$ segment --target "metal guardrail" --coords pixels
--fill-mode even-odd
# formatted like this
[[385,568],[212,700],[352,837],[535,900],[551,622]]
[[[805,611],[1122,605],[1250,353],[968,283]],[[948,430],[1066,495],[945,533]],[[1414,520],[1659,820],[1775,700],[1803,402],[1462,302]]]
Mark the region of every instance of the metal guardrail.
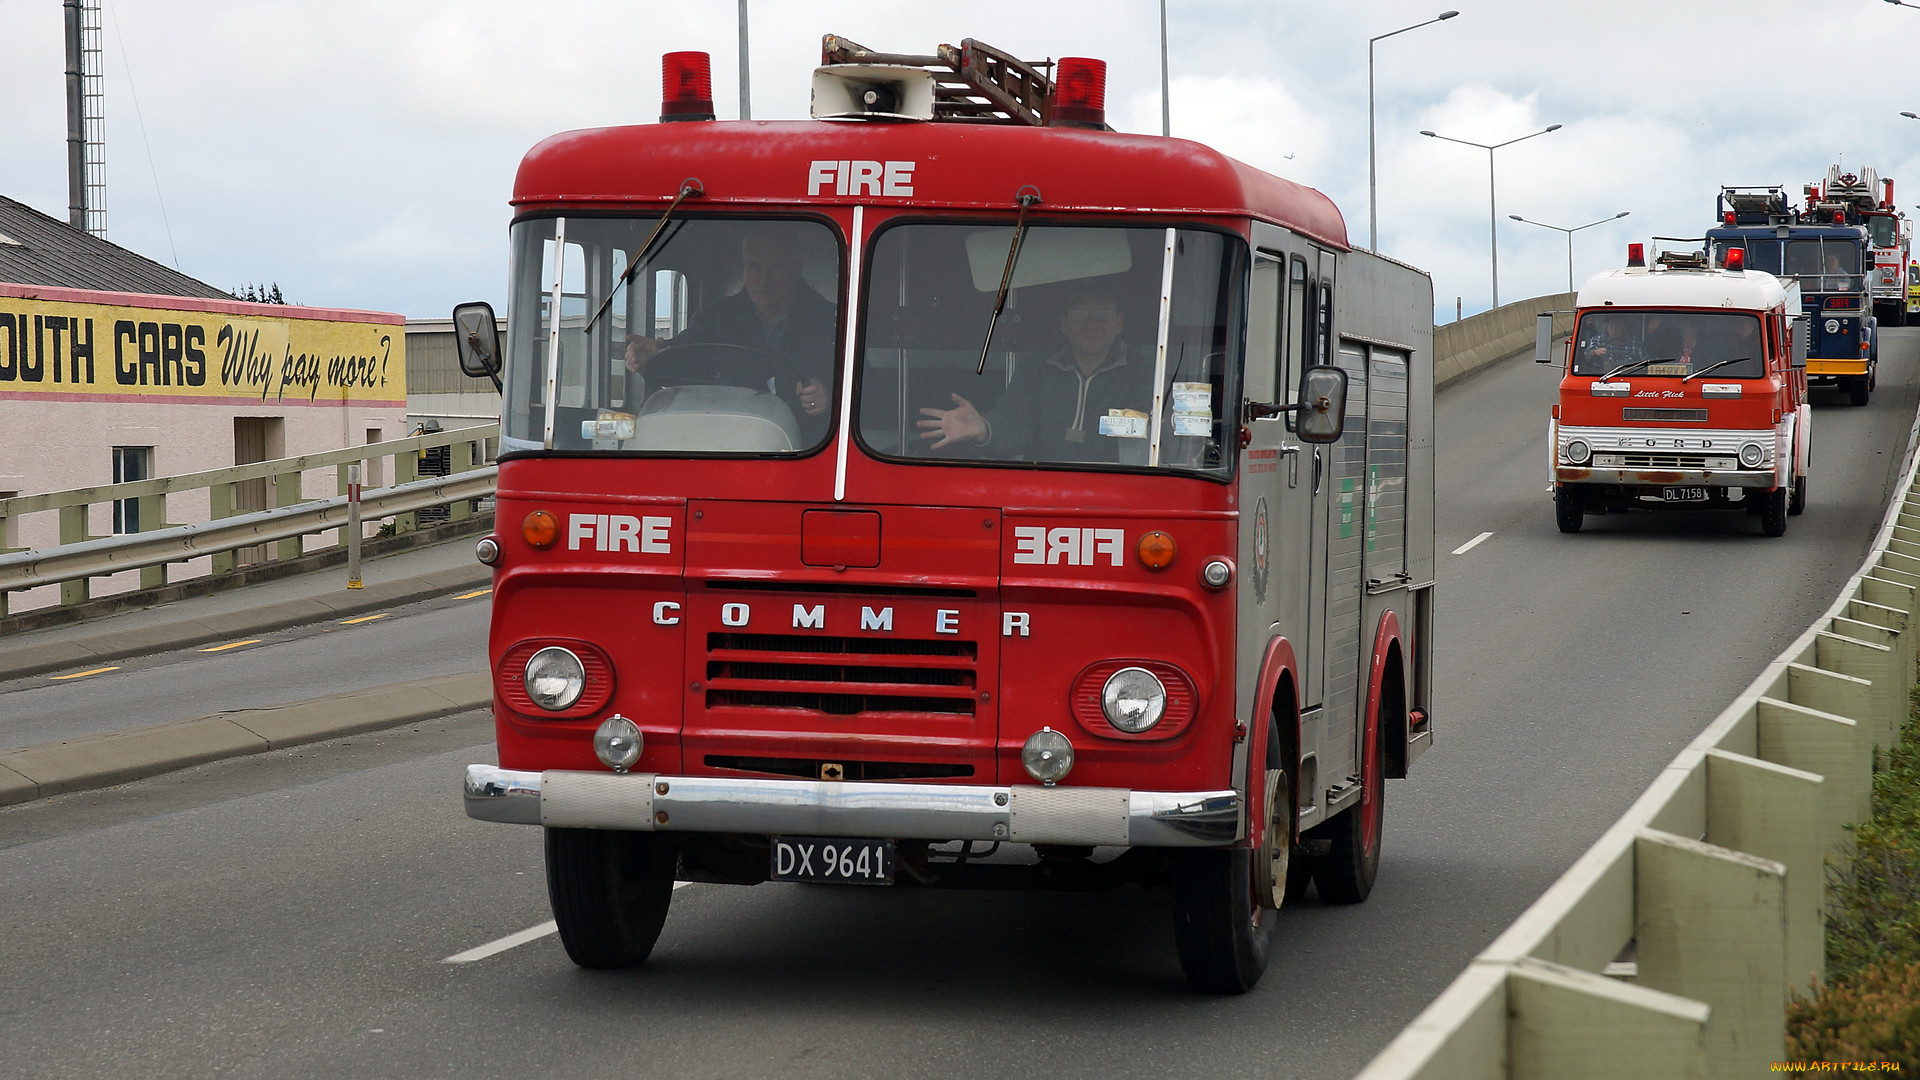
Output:
[[[0,499],[0,525],[28,514],[55,511],[60,514],[59,545],[27,550],[0,549],[0,615],[5,615],[8,592],[59,583],[62,605],[87,601],[89,578],[139,568],[144,589],[166,584],[168,563],[211,555],[215,575],[237,570],[239,549],[279,541],[281,559],[302,555],[300,536],[340,528],[345,539],[348,466],[374,459],[393,457],[393,485],[371,490],[362,501],[363,512],[375,519],[394,516],[396,532],[413,531],[419,511],[446,504],[450,520],[468,517],[471,500],[492,494],[496,468],[478,466],[499,429],[496,424],[449,430],[342,449],[170,477]],[[142,531],[109,537],[88,535],[88,515],[92,505],[137,499]],[[166,524],[166,496],[206,488],[211,521],[186,525]],[[306,470],[334,467],[338,496],[319,500],[302,500],[300,478]],[[238,510],[241,484],[264,479],[271,483],[274,506],[249,512]],[[448,446],[448,476],[419,478],[419,463],[425,451]]]
[[1826,859],[1852,857],[1851,823],[1868,818],[1876,754],[1898,743],[1915,674],[1920,634],[1908,631],[1920,607],[1920,491],[1913,452],[1919,426],[1909,440],[1903,492],[1890,508],[1866,561],[1833,604],[1671,763],[1626,813],[1358,1075],[1356,1080],[1507,1080],[1587,1076],[1742,1077],[1761,1075],[1785,1058],[1785,1016],[1789,998],[1824,981]]

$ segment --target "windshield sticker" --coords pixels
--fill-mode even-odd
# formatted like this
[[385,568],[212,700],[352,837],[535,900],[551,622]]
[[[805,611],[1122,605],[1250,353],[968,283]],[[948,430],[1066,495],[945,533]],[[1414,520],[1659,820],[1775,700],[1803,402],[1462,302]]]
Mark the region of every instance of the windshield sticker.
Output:
[[1177,436],[1209,436],[1212,429],[1212,416],[1211,407],[1212,387],[1210,383],[1176,382],[1173,386],[1173,433]]
[[1122,438],[1143,439],[1148,437],[1148,415],[1143,412],[1127,409],[1110,409],[1106,415],[1099,418],[1099,433],[1106,436]]

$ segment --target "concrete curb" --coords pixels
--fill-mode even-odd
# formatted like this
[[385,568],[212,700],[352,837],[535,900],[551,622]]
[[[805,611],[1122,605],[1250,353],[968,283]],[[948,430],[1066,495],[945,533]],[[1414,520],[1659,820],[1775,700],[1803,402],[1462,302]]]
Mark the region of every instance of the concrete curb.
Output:
[[252,754],[430,719],[490,706],[493,686],[487,672],[474,672],[416,680],[263,709],[229,712],[30,747],[0,753],[0,807],[65,793],[111,786],[220,759]]
[[0,681],[19,677],[278,630],[341,615],[350,615],[430,598],[453,591],[483,587],[492,583],[492,569],[476,564],[314,597],[291,600],[251,609],[129,630],[109,630],[83,639],[8,648],[0,652]]
[[1556,340],[1563,340],[1571,330],[1575,293],[1561,293],[1528,298],[1436,328],[1434,332],[1435,390],[1443,389],[1495,364],[1533,350],[1536,332],[1535,317],[1542,311],[1555,311],[1554,332]]

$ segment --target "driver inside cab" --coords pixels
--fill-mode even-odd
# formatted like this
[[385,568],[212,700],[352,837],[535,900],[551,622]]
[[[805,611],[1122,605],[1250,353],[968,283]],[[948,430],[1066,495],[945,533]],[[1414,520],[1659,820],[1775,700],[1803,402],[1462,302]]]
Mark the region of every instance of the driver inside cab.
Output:
[[639,375],[662,349],[682,344],[707,343],[742,346],[771,356],[775,373],[768,381],[767,389],[795,406],[805,443],[815,443],[824,435],[831,398],[828,386],[832,371],[836,308],[806,283],[802,275],[804,260],[791,235],[772,229],[749,231],[742,245],[742,288],[699,311],[686,331],[669,341],[636,335],[626,339],[625,368]]

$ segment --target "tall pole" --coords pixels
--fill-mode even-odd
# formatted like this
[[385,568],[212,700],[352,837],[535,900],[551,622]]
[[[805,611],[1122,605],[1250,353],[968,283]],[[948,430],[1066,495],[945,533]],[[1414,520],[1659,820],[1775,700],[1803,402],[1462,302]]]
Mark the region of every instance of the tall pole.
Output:
[[1369,239],[1368,250],[1377,252],[1377,194],[1375,113],[1374,44],[1383,39],[1456,17],[1460,12],[1450,9],[1431,19],[1372,37],[1368,39],[1369,194]]
[[1629,216],[1630,211],[1623,211],[1611,216],[1571,228],[1558,226],[1525,218],[1516,214],[1508,215],[1512,220],[1562,232],[1566,235],[1568,264],[1568,292],[1574,292],[1573,234],[1579,231]]
[[1484,144],[1437,134],[1429,130],[1421,130],[1421,135],[1486,150],[1489,156],[1490,240],[1490,248],[1492,271],[1492,307],[1498,308],[1497,231],[1497,202],[1494,184],[1494,151],[1510,145],[1559,130],[1563,126],[1556,123],[1538,131],[1497,144]]
[[1169,70],[1166,0],[1161,0],[1159,5],[1162,70],[1161,90],[1162,94],[1162,102],[1163,136],[1170,136],[1170,115]]
[[738,25],[739,45],[738,50],[739,88],[739,120],[751,120],[750,99],[749,31],[748,16],[748,0],[738,0]]
[[1497,237],[1497,201],[1495,197],[1495,179],[1494,158],[1493,149],[1488,147],[1489,169],[1490,222],[1490,242],[1492,277],[1492,307],[1497,309],[1500,305],[1498,298]]
[[82,30],[79,0],[64,0],[66,62],[67,132],[69,175],[70,224],[75,228],[84,230],[87,225],[86,171],[83,90]]

